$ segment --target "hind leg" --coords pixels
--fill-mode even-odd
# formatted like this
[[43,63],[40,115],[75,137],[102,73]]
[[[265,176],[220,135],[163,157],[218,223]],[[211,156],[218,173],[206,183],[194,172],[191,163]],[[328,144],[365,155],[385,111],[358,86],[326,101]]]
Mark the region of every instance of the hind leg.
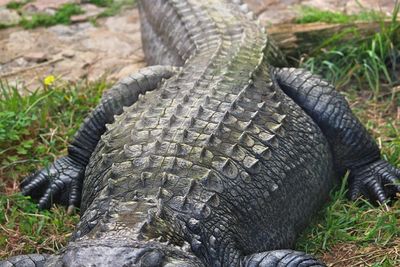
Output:
[[353,114],[345,98],[337,92],[333,86],[320,78],[306,70],[290,68],[282,68],[274,70],[273,77],[280,88],[300,106],[319,126],[328,140],[332,149],[336,165],[340,174],[343,174],[346,170],[350,170],[349,191],[349,197],[354,200],[361,195],[368,197],[372,201],[376,201],[383,203],[389,198],[393,198],[400,189],[398,182],[400,178],[400,171],[381,158],[379,149],[376,143],[360,122]]
[[69,205],[69,211],[80,205],[81,191],[85,169],[89,161],[90,157],[102,135],[106,130],[106,124],[111,124],[114,120],[114,116],[123,113],[123,106],[129,106],[136,102],[139,95],[155,89],[162,80],[169,78],[177,72],[177,68],[169,66],[153,66],[141,70],[137,73],[122,80],[104,94],[99,105],[91,112],[75,135],[71,143],[68,148],[68,155],[58,159],[50,166],[26,178],[20,185],[23,194],[31,196],[39,201],[39,208],[49,208],[52,203],[60,203],[64,205]]

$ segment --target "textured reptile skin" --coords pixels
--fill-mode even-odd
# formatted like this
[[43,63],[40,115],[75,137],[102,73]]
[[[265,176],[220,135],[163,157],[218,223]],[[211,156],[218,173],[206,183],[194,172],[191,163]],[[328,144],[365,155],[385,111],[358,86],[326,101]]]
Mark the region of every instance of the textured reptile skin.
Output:
[[101,136],[106,130],[106,124],[114,123],[114,116],[122,113],[124,107],[129,106],[136,102],[139,95],[155,89],[163,79],[169,78],[177,72],[178,68],[169,66],[152,66],[141,70],[135,74],[125,78],[114,86],[104,94],[99,105],[91,112],[75,135],[71,143],[68,148],[68,155],[57,160],[50,166],[39,171],[25,179],[21,184],[21,190],[24,195],[29,195],[36,199],[39,199],[39,208],[49,208],[52,203],[58,203],[69,206],[69,211],[80,205],[82,186],[86,166]]
[[311,116],[321,129],[327,138],[334,156],[335,169],[339,174],[343,174],[346,170],[350,170],[349,189],[349,195],[350,199],[355,199],[362,195],[368,198],[373,202],[385,203],[389,198],[395,198],[396,192],[400,192],[400,186],[397,181],[400,177],[400,171],[392,166],[387,162],[380,159],[380,152],[376,143],[356,117],[351,112],[351,110],[345,98],[337,92],[333,86],[322,79],[306,70],[281,68],[274,71],[274,78],[285,93],[304,109],[307,114]]
[[[381,159],[375,143],[351,112],[345,100],[327,83],[306,71],[282,68],[285,62],[279,51],[240,1],[206,0],[141,0],[139,4],[145,55],[149,64],[180,66],[175,75],[163,76],[159,73],[149,80],[141,78],[138,84],[143,90],[125,104],[121,104],[130,90],[112,95],[109,101],[119,106],[104,112],[105,122],[96,122],[93,113],[78,133],[69,150],[69,157],[79,159],[86,169],[82,185],[81,219],[68,246],[57,256],[49,256],[46,263],[51,266],[63,263],[67,266],[95,265],[158,266],[325,266],[309,255],[291,250],[298,235],[327,198],[328,194],[345,170],[350,169],[352,173],[351,197],[357,197],[361,193],[381,202],[400,189],[393,185],[387,192],[385,185],[398,179],[399,171]],[[37,178],[31,178],[23,185],[23,189],[48,176],[42,173]],[[35,185],[28,194],[35,194]]]
[[[334,182],[332,161],[328,143],[318,127],[305,112],[272,83],[265,51],[269,51],[269,43],[262,29],[234,5],[218,0],[208,5],[194,1],[141,1],[140,10],[153,25],[153,31],[162,28],[169,46],[174,47],[185,63],[182,71],[164,83],[162,87],[143,96],[122,114],[103,136],[87,168],[81,209],[84,213],[76,231],[75,238],[105,229],[100,235],[115,235],[119,225],[124,223],[117,214],[124,210],[130,219],[131,236],[147,239],[170,236],[177,245],[188,239],[193,251],[208,265],[239,260],[241,255],[259,251],[291,247],[297,234],[306,224],[311,216],[325,200]],[[185,20],[196,26],[181,25]],[[302,209],[297,209],[295,203],[302,203]],[[156,57],[151,63],[158,64]]]

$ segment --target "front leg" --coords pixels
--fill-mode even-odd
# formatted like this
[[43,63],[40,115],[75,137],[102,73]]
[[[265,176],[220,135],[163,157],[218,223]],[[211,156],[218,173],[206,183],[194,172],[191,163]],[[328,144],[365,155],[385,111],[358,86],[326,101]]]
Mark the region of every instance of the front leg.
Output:
[[142,69],[137,73],[126,78],[119,82],[104,94],[99,105],[91,112],[75,135],[71,143],[68,148],[68,155],[58,159],[50,166],[41,170],[25,179],[20,186],[23,194],[39,200],[39,208],[49,208],[52,203],[59,203],[69,206],[68,210],[72,211],[74,207],[78,207],[80,203],[82,187],[85,169],[89,161],[90,157],[102,135],[106,130],[106,124],[114,123],[114,116],[123,113],[123,106],[129,106],[135,103],[139,95],[155,89],[162,79],[167,79],[177,73],[177,68],[169,66],[155,66]]
[[389,198],[393,198],[400,189],[398,182],[400,178],[400,171],[381,158],[379,149],[376,143],[357,118],[353,115],[349,106],[345,99],[332,85],[306,70],[290,68],[283,68],[273,70],[273,76],[276,82],[282,90],[300,106],[319,126],[328,140],[332,149],[336,165],[340,174],[343,174],[346,170],[350,170],[349,191],[349,197],[354,200],[362,194],[371,200],[383,203]]

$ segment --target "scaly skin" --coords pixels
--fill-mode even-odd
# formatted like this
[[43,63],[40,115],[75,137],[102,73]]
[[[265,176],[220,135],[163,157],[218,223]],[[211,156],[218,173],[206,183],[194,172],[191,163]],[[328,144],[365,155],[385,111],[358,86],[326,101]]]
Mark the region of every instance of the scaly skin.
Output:
[[[81,219],[70,243],[56,256],[47,256],[46,265],[64,264],[68,266],[86,265],[105,266],[109,265],[146,266],[325,266],[309,255],[291,250],[298,235],[327,198],[328,194],[345,170],[351,170],[350,192],[352,199],[362,193],[381,203],[399,191],[399,186],[391,185],[399,176],[399,171],[381,159],[376,144],[353,115],[344,99],[327,83],[305,71],[281,68],[285,63],[277,48],[243,6],[237,6],[236,1],[210,0],[203,1],[191,0],[141,0],[139,4],[145,55],[149,64],[164,64],[183,67],[174,75],[165,76],[165,71],[152,76],[151,80],[137,79],[137,88],[145,88],[146,94],[124,104],[123,97],[130,92],[118,93],[109,100],[117,106],[105,112],[106,122],[89,118],[72,143],[77,149],[70,149],[68,157],[80,158],[80,162],[68,162],[55,170],[84,166],[86,172],[73,187],[63,175],[49,175],[43,171],[23,184],[22,189],[28,194],[42,197],[41,206],[48,207],[55,192],[50,188],[62,187],[57,192],[78,192],[69,197],[69,204],[76,205],[82,187]],[[49,195],[37,193],[39,185],[47,184]],[[89,129],[96,139],[84,134]],[[160,77],[169,78],[159,84]],[[13,264],[13,258],[3,264]],[[122,112],[123,105],[130,106]]]

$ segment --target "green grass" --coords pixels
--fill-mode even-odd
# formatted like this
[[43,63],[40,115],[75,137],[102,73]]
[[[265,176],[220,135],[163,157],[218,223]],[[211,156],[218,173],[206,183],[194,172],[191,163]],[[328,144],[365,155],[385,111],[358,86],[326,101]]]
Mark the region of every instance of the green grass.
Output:
[[300,9],[301,16],[294,21],[301,24],[308,23],[318,22],[333,23],[351,23],[357,21],[376,21],[384,19],[385,15],[379,12],[370,10],[368,11],[363,11],[357,14],[347,14],[340,12],[327,11],[308,6],[302,6]]
[[105,17],[108,17],[116,15],[125,7],[134,7],[136,4],[136,0],[121,0],[117,1],[111,0],[90,0],[89,2],[92,4],[105,8],[105,10],[95,17],[91,18],[90,21],[93,25],[97,26],[97,19]]
[[31,201],[17,194],[20,181],[30,173],[44,166],[66,152],[68,140],[75,132],[91,108],[97,104],[103,90],[108,85],[104,82],[100,81],[95,83],[67,84],[55,87],[48,86],[30,94],[23,95],[15,88],[0,83],[0,220],[0,258],[23,253],[32,253],[36,251],[49,252],[56,250],[65,243],[68,236],[73,230],[73,226],[78,220],[77,216],[66,216],[63,206],[51,211],[39,211]]
[[[346,182],[345,179],[339,190],[332,192],[331,201],[302,235],[298,241],[296,249],[316,255],[323,255],[328,258],[330,250],[342,246],[351,247],[353,256],[360,254],[363,250],[366,251],[370,248],[376,248],[365,255],[363,260],[373,264],[385,262],[385,266],[396,266],[395,262],[400,260],[400,255],[394,253],[395,249],[400,245],[400,202],[398,201],[388,211],[384,206],[378,207],[373,206],[367,201],[360,199],[355,202],[349,201],[346,197]],[[334,261],[340,260],[344,261],[341,266],[352,266],[356,265],[349,255],[346,255],[342,258],[336,253]],[[356,257],[356,262],[361,260]]]
[[105,17],[112,16],[118,13],[123,7],[128,6],[133,6],[136,4],[136,0],[117,0],[119,1],[111,0],[90,0],[87,2],[106,9],[98,16],[101,17]]
[[[31,29],[39,27],[48,27],[59,24],[65,24],[67,25],[71,23],[71,16],[76,15],[83,14],[84,12],[78,4],[68,3],[63,5],[58,9],[54,15],[52,15],[45,13],[37,13],[32,15],[31,17],[23,16],[18,25],[26,29]],[[92,23],[96,23],[96,19],[103,17],[113,16],[119,13],[123,7],[130,6],[134,6],[137,0],[89,0],[88,3],[96,5],[100,7],[105,8],[97,17],[91,18]],[[7,4],[7,8],[16,10],[21,12],[21,8],[32,0],[24,0],[26,1],[16,2],[14,1]],[[17,25],[12,25],[0,24],[0,29],[3,29],[16,26]]]
[[0,30],[8,28],[15,26],[16,25],[10,24],[6,24],[0,23]]
[[109,0],[90,0],[87,2],[101,7],[108,7],[114,4],[114,2],[115,2],[117,1]]
[[84,13],[80,6],[76,4],[64,4],[61,8],[57,10],[55,14],[53,15],[42,13],[35,14],[30,18],[23,17],[19,23],[19,25],[26,29],[32,29],[38,27],[48,27],[59,24],[71,24],[71,19],[70,21],[71,16],[80,14]]
[[117,1],[99,0],[90,0],[95,4],[96,1],[99,6],[107,7],[106,8],[98,17],[106,17],[113,16],[119,13],[122,8],[126,6],[130,6],[132,7],[136,4],[136,0],[123,0]]
[[381,25],[379,31],[367,34],[367,35],[354,28],[347,29],[334,35],[330,39],[322,40],[316,44],[314,49],[307,54],[301,63],[301,66],[321,75],[338,86],[341,89],[351,85],[370,90],[372,90],[374,99],[378,96],[383,87],[392,88],[394,84],[398,82],[398,71],[399,65],[396,61],[396,56],[400,50],[400,24],[397,20],[399,5],[396,5],[391,22],[388,23],[381,20],[376,21]]
[[32,0],[26,0],[22,1],[12,1],[8,3],[7,3],[6,7],[7,9],[11,9],[18,10],[26,4],[30,2],[32,2]]
[[56,207],[50,211],[39,211],[36,205],[26,197],[16,194],[7,196],[1,195],[0,200],[0,259],[15,255],[38,252],[43,253],[54,253],[64,245],[71,234],[75,225],[79,219],[78,215],[71,216],[66,214],[64,207]]

